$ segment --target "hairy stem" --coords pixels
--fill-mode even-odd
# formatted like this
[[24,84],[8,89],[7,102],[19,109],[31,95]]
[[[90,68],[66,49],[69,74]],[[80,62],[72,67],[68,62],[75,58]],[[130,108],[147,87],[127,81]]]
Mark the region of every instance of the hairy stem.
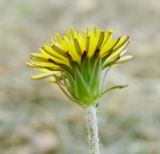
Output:
[[96,107],[95,106],[91,106],[87,108],[87,118],[88,134],[88,139],[90,151],[90,154],[100,154],[99,145],[98,129],[97,124],[96,109]]

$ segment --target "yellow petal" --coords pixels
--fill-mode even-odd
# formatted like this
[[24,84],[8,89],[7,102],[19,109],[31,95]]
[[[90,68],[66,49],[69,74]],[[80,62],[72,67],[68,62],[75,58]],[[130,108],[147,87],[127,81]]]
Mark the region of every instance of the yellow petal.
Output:
[[74,41],[73,39],[74,43],[75,49],[77,53],[77,54],[81,56],[82,55],[82,51],[78,40],[75,38],[74,37]]
[[48,68],[55,69],[59,69],[59,66],[56,65],[52,63],[40,62],[35,62],[31,61],[27,63],[28,66],[36,68]]
[[[36,70],[40,71],[44,73],[50,73],[54,71],[52,70],[50,70],[46,68],[37,68]],[[54,70],[55,73],[59,73],[61,71],[58,71]]]
[[124,36],[122,37],[121,37],[119,42],[118,43],[114,48],[114,50],[118,50],[117,49],[122,47],[122,46],[128,42],[129,38],[129,36]]
[[120,64],[128,61],[129,60],[133,58],[133,56],[129,55],[125,56],[124,56],[119,59],[116,63],[116,64]]
[[107,43],[110,42],[112,38],[112,31],[106,31],[105,33],[104,40],[101,46],[101,48],[102,50],[104,46],[109,44]]
[[37,61],[45,62],[49,62],[48,61],[49,56],[39,53],[33,53],[30,55],[30,59]]
[[100,49],[101,45],[103,44],[105,33],[104,31],[100,31],[99,40],[98,38],[97,47],[96,48]]
[[53,48],[48,45],[45,44],[44,46],[39,49],[41,52],[50,56],[55,57],[59,59],[66,60],[66,58],[62,55],[56,52]]
[[109,43],[109,40],[106,45],[104,45],[103,49],[101,51],[101,55],[104,56],[105,56],[106,53],[111,50],[119,43],[120,39],[121,38],[117,38],[115,39],[111,41],[111,39]]
[[51,72],[47,73],[43,73],[31,76],[32,79],[36,79],[37,80],[46,78],[51,76],[55,74],[55,72]]
[[126,48],[129,42],[127,41],[125,42],[118,47],[114,48],[112,54],[111,54],[109,58],[108,56],[108,59],[112,59],[112,58],[116,57],[122,53],[122,55],[125,51],[126,53]]
[[80,60],[80,56],[77,52],[75,48],[75,46],[73,40],[69,40],[69,37],[68,39],[65,35],[64,38],[64,39],[60,45],[62,45],[65,49],[68,53],[69,51],[69,53],[74,61],[75,61],[79,62]]
[[91,33],[90,36],[90,41],[88,53],[88,57],[92,57],[95,51],[97,45],[98,39],[100,37],[96,37],[94,33]]

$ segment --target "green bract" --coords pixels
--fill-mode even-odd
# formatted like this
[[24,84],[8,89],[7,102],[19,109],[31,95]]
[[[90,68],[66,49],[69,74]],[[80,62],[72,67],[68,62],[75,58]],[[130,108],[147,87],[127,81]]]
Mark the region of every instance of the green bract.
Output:
[[73,62],[72,64],[73,70],[71,74],[66,73],[65,83],[64,89],[65,88],[67,88],[68,95],[71,95],[72,99],[79,104],[85,107],[89,106],[95,103],[96,103],[96,101],[100,95],[102,90],[101,85],[102,85],[101,81],[102,82],[101,76],[102,66],[101,58],[93,57],[90,59],[87,58],[86,53],[85,51],[82,56],[81,64],[80,65],[76,62]]

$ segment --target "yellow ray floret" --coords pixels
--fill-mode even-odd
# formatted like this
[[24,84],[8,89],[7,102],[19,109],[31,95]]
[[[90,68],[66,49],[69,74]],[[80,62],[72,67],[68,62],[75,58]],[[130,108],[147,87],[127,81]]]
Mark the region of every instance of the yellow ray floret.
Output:
[[[54,38],[51,39],[51,43],[49,44],[45,43],[42,47],[39,48],[40,52],[38,53],[32,53],[30,56],[31,62],[30,60],[27,64],[31,67],[41,71],[43,73],[42,74],[35,75],[31,77],[34,79],[40,79],[49,77],[53,77],[55,72],[58,71],[69,74],[74,78],[75,64],[80,66],[78,67],[81,68],[82,62],[85,59],[89,60],[88,61],[94,57],[98,58],[96,59],[101,59],[102,63],[103,69],[109,66],[110,66],[122,63],[128,61],[132,56],[128,56],[123,55],[125,54],[127,50],[127,46],[129,42],[129,38],[130,37],[126,36],[115,38],[113,40],[113,31],[111,30],[106,30],[98,29],[96,26],[93,30],[88,28],[84,31],[80,31],[72,29],[66,32],[62,36],[57,33],[56,33]],[[54,77],[53,80],[55,80]],[[48,72],[45,71],[47,70]]]

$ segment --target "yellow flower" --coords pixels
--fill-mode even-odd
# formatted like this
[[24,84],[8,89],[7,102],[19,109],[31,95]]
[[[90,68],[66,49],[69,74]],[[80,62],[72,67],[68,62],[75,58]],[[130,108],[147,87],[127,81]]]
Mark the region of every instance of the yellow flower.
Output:
[[104,92],[102,88],[102,71],[115,65],[117,65],[127,61],[132,58],[130,55],[124,56],[127,50],[127,46],[129,42],[129,37],[127,36],[120,37],[113,39],[112,36],[112,30],[102,30],[95,27],[93,30],[87,29],[84,31],[80,31],[72,29],[68,31],[62,36],[58,34],[55,35],[55,38],[52,38],[50,44],[44,44],[39,50],[41,51],[38,53],[32,53],[30,56],[31,60],[27,64],[31,67],[43,72],[40,74],[32,76],[32,79],[41,79],[50,77],[50,81],[56,83],[61,89],[65,94],[68,97],[75,102],[79,104],[84,107],[87,107],[96,103],[96,101]]

